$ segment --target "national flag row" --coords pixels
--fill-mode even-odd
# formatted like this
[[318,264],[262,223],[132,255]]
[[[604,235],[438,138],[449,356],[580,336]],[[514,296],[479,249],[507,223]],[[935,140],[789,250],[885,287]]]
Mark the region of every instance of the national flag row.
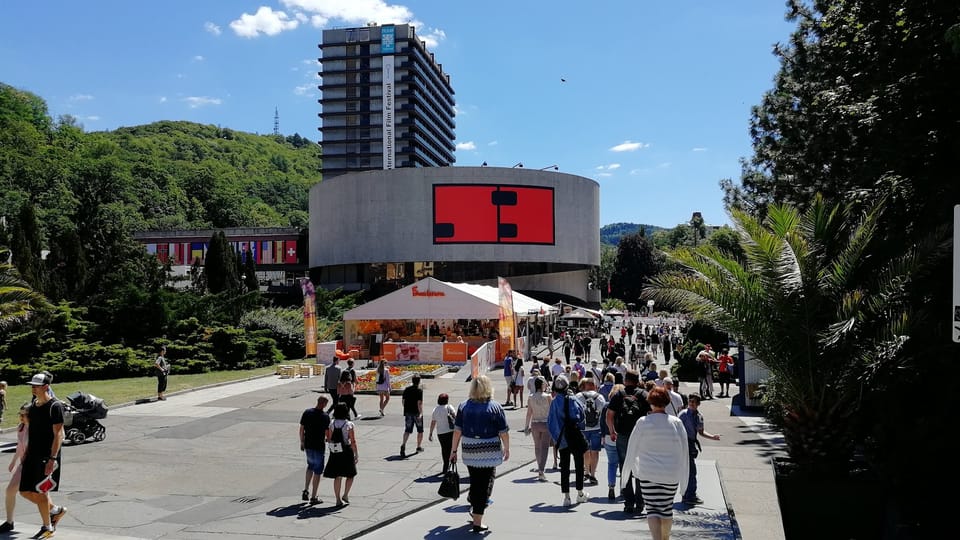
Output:
[[[293,240],[275,240],[271,241],[254,241],[228,242],[238,255],[239,260],[245,263],[248,256],[252,256],[255,264],[296,264],[298,260],[297,253],[297,242]],[[190,265],[197,261],[203,265],[208,249],[208,242],[194,242],[192,243],[149,243],[145,245],[147,252],[156,256],[161,262],[176,265]]]

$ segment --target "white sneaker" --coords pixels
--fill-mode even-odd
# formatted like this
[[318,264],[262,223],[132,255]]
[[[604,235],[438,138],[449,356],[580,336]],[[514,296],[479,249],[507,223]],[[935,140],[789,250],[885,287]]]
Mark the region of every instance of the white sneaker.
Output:
[[578,494],[577,501],[579,503],[583,503],[587,502],[590,494],[584,491],[580,491]]
[[569,493],[564,495],[563,506],[568,507],[572,506],[572,502]]

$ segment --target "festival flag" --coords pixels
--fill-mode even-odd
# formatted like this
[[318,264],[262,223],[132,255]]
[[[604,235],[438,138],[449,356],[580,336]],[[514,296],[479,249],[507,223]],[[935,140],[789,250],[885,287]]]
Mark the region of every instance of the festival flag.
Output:
[[281,239],[280,241],[273,241],[274,247],[274,261],[279,264],[284,262],[284,243]]
[[271,264],[274,262],[273,259],[272,242],[264,241],[261,244],[261,251],[260,264]]
[[190,258],[189,263],[192,264],[198,260],[202,263],[204,259],[204,244],[199,242],[195,243],[192,243],[191,246]]
[[317,352],[316,333],[316,317],[315,288],[309,278],[301,278],[301,286],[304,297],[304,323],[305,333],[306,357],[316,356]]
[[283,260],[285,264],[293,264],[297,263],[297,251],[296,246],[297,242],[295,240],[291,241],[285,241],[285,251]]
[[160,261],[165,264],[168,262],[169,256],[169,244],[164,243],[162,244],[157,244],[156,248],[157,250],[157,256]]
[[516,349],[516,320],[513,306],[512,289],[506,278],[498,277],[499,301],[499,349],[497,353],[498,358],[502,358],[506,355],[507,351]]

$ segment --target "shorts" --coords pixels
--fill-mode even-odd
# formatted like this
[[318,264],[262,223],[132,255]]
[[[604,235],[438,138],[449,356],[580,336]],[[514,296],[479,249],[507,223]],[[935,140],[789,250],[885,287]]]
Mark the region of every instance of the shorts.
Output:
[[405,415],[405,433],[412,433],[414,426],[416,426],[417,432],[422,434],[424,432],[423,421],[423,417],[419,415]]
[[319,475],[323,473],[325,457],[325,453],[324,450],[310,449],[305,449],[308,469],[315,474]]
[[[46,476],[45,469],[48,458],[29,455],[25,457],[21,467],[21,476],[19,484],[19,491],[24,492],[38,492],[36,487]],[[50,491],[58,491],[60,480],[61,467],[59,465],[52,474],[53,480],[58,484]]]
[[602,446],[602,439],[600,429],[595,429],[582,432],[587,442],[588,446],[587,450],[592,451],[597,451],[601,450]]

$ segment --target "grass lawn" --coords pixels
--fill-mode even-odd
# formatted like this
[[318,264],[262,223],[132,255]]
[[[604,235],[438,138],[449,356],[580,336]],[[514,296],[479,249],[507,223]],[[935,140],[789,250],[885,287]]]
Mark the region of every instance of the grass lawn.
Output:
[[[108,406],[134,401],[139,399],[156,397],[157,377],[139,377],[133,378],[72,382],[58,384],[55,379],[52,387],[58,398],[65,400],[68,395],[79,390],[103,399]],[[180,375],[174,374],[169,377],[167,393],[189,389],[217,383],[240,380],[274,373],[277,369],[272,366],[250,370],[238,371],[223,371],[207,373]],[[17,412],[20,406],[31,398],[30,385],[8,386],[6,399],[7,407],[0,428],[14,427],[18,422]]]

